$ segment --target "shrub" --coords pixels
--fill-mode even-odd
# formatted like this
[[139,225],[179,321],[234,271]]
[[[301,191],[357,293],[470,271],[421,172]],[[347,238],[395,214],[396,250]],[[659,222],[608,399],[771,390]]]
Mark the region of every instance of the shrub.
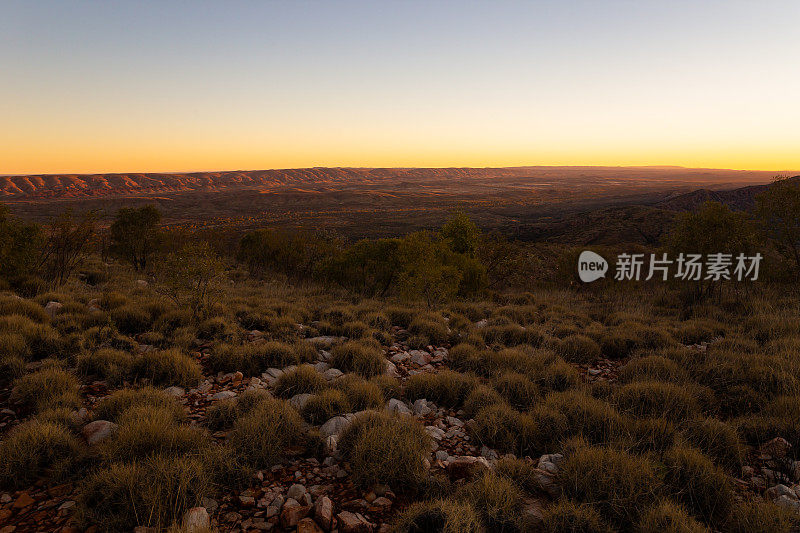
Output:
[[533,448],[538,436],[539,429],[534,421],[530,416],[522,414],[503,404],[496,404],[481,409],[475,416],[472,431],[478,442],[505,452],[513,453],[518,456],[533,455],[535,451]]
[[622,367],[619,374],[619,381],[623,383],[629,383],[635,381],[662,381],[678,383],[685,381],[687,377],[686,371],[675,362],[662,356],[652,355],[633,359]]
[[79,499],[79,519],[84,524],[92,524],[105,531],[126,531],[137,525],[163,529],[178,519],[190,508],[200,505],[202,498],[211,494],[211,480],[206,466],[199,457],[166,458],[155,456],[142,461],[127,463],[114,463],[89,475],[83,484]]
[[122,389],[114,392],[99,403],[96,408],[95,417],[97,419],[119,422],[122,414],[128,410],[139,407],[161,411],[168,410],[175,421],[183,420],[186,416],[183,408],[175,398],[161,391],[148,386],[137,390],[131,389]]
[[0,486],[19,488],[29,485],[47,471],[56,481],[73,472],[84,455],[84,445],[63,426],[47,422],[33,420],[24,423],[11,430],[0,444],[0,453],[4,460],[0,462]]
[[297,394],[308,393],[317,393],[327,387],[327,382],[323,376],[319,374],[313,366],[305,364],[283,373],[276,382],[275,387],[275,394],[282,398],[289,398]]
[[464,371],[477,371],[480,367],[480,360],[478,348],[470,344],[462,343],[452,347],[449,351],[449,358],[450,364],[454,369]]
[[478,533],[484,530],[478,514],[472,506],[467,502],[456,501],[447,499],[434,501],[418,502],[408,507],[398,518],[392,529],[393,533]]
[[734,508],[722,530],[726,533],[788,533],[795,532],[800,525],[800,519],[794,511],[769,502],[740,502]]
[[686,419],[697,414],[699,409],[696,401],[685,388],[669,383],[650,381],[648,382],[635,382],[623,386],[614,393],[613,400],[621,411],[640,418],[666,418],[674,421]]
[[588,337],[583,335],[570,335],[557,342],[553,349],[567,361],[575,363],[590,363],[601,356],[600,346],[595,341]]
[[558,473],[565,495],[580,502],[590,503],[596,506],[600,512],[614,524],[623,528],[629,527],[638,520],[638,512],[654,502],[660,488],[660,483],[654,467],[650,462],[643,458],[631,455],[625,452],[605,447],[580,447],[566,455]]
[[425,399],[432,401],[438,405],[453,407],[461,406],[469,393],[477,386],[477,380],[472,376],[446,370],[436,373],[421,373],[410,377],[406,383],[405,393],[410,400]]
[[367,381],[353,374],[348,374],[338,379],[334,384],[335,388],[342,391],[351,407],[355,411],[359,411],[379,407],[384,404],[384,397],[381,388],[373,382]]
[[622,425],[622,419],[617,411],[609,404],[602,400],[594,398],[578,391],[568,391],[559,393],[550,393],[545,397],[544,404],[548,408],[561,413],[566,417],[567,423],[566,436],[581,436],[593,444],[609,443],[615,436]]
[[495,463],[494,472],[497,476],[511,480],[519,487],[530,493],[535,493],[541,491],[542,487],[538,480],[537,469],[536,463],[529,459],[515,458],[506,456],[500,459]]
[[482,518],[490,531],[516,531],[521,530],[522,493],[512,481],[491,473],[486,473],[461,491],[464,497],[470,502]]
[[399,397],[401,388],[399,380],[387,375],[379,375],[381,376],[376,376],[370,379],[369,382],[377,386],[382,391],[383,395],[384,401],[388,401],[390,399]]
[[543,387],[551,391],[555,391],[560,392],[575,388],[581,383],[581,376],[575,368],[559,357],[557,360],[546,367],[536,377],[536,381]]
[[126,334],[132,335],[144,332],[151,328],[152,324],[152,319],[150,314],[136,304],[127,304],[110,311],[110,316],[119,331]]
[[709,529],[698,522],[688,514],[684,508],[668,500],[664,500],[655,505],[649,507],[643,514],[636,528],[636,533],[652,533],[656,532],[671,533],[709,533]]
[[346,342],[346,343],[336,346],[331,350],[331,365],[345,372],[355,372],[360,375],[367,378],[382,374],[386,367],[386,362],[380,349],[373,346],[357,342]]
[[662,418],[650,419],[631,419],[628,419],[627,443],[623,441],[624,445],[629,447],[634,451],[639,453],[650,452],[655,452],[662,453],[668,449],[675,443],[677,432],[673,423],[668,420]]
[[194,427],[177,424],[171,410],[167,409],[153,409],[147,406],[138,406],[127,410],[120,416],[120,426],[114,437],[103,442],[101,446],[103,453],[110,462],[141,459],[154,455],[172,457],[197,452],[212,444],[208,435]]
[[342,330],[343,336],[353,339],[359,339],[367,336],[370,331],[370,327],[366,323],[359,321],[355,321],[351,322],[347,322],[342,326]]
[[683,425],[683,433],[690,444],[708,455],[722,465],[733,470],[737,471],[741,465],[743,451],[741,441],[735,428],[731,425],[713,418],[688,419]]
[[283,368],[290,365],[297,365],[300,361],[296,352],[288,343],[274,342],[266,342],[250,343],[243,345],[220,344],[215,347],[209,359],[209,363],[214,371],[232,372],[239,371],[246,375],[259,375],[271,367]]
[[520,410],[528,410],[539,398],[540,394],[538,386],[524,375],[513,372],[506,372],[494,379],[493,385],[503,398],[514,408]]
[[393,487],[415,487],[425,478],[427,471],[424,461],[430,449],[430,438],[419,423],[411,417],[403,416],[394,416],[384,412],[367,412],[355,419],[340,435],[339,446],[344,456],[351,466],[351,475],[355,483],[363,487],[368,487],[376,483],[388,484]]
[[49,320],[49,315],[42,306],[32,301],[19,298],[0,296],[0,316],[9,315],[16,315],[23,316],[33,321],[40,323],[47,323]]
[[473,417],[483,408],[492,405],[505,403],[503,399],[496,390],[485,385],[479,384],[470,392],[464,401],[463,407],[468,416]]
[[437,316],[418,316],[412,320],[408,327],[409,332],[414,335],[420,335],[428,338],[432,344],[437,345],[443,344],[447,342],[449,337],[449,331],[446,323]]
[[674,447],[666,453],[663,459],[666,469],[664,478],[667,485],[677,500],[684,504],[692,513],[709,523],[719,524],[727,517],[734,503],[734,495],[729,479],[721,469],[716,466],[704,455],[696,449],[684,447]]
[[346,397],[340,390],[332,389],[326,389],[308,398],[301,411],[303,418],[311,424],[318,425],[323,423],[335,416],[346,413],[351,409]]
[[415,316],[415,311],[409,308],[399,307],[393,306],[395,307],[388,307],[385,311],[393,325],[399,326],[407,329]]
[[130,375],[134,365],[134,357],[131,353],[109,348],[101,349],[93,353],[85,353],[80,355],[77,359],[77,366],[78,372],[84,376],[96,376],[106,381],[111,385],[115,385],[119,384]]
[[541,530],[545,533],[613,533],[612,528],[604,521],[602,517],[593,506],[586,504],[580,504],[573,501],[563,499],[544,510]]
[[21,335],[14,333],[0,333],[0,354],[5,358],[15,357],[14,358],[26,359],[30,357],[31,352],[24,337]]
[[35,373],[26,375],[15,380],[11,398],[22,404],[37,411],[47,408],[59,406],[70,407],[80,406],[79,383],[73,374],[67,371],[52,367],[53,368],[44,368]]
[[256,468],[268,468],[281,461],[288,447],[300,446],[306,444],[306,438],[301,417],[288,403],[275,399],[263,401],[236,421],[228,438],[231,445],[242,462],[249,464]]
[[185,387],[192,387],[197,385],[203,376],[200,366],[196,359],[176,349],[147,352],[137,358],[134,367],[134,374],[139,378],[145,378],[158,385],[177,385]]

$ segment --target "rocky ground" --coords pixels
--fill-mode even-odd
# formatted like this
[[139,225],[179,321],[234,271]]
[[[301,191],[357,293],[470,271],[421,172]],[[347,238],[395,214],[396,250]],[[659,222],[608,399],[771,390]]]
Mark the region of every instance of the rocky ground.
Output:
[[[403,487],[377,485],[365,492],[356,488],[350,480],[349,465],[342,461],[337,449],[337,437],[360,412],[333,417],[319,427],[324,443],[324,459],[288,453],[291,459],[268,470],[256,472],[249,489],[228,494],[218,500],[204,499],[203,506],[191,509],[182,519],[185,531],[203,531],[209,528],[227,532],[292,531],[307,533],[326,531],[348,533],[389,531],[392,517],[411,503],[399,495]],[[454,481],[466,478],[477,468],[491,469],[502,454],[473,440],[465,413],[442,408],[423,398],[410,404],[399,398],[392,398],[385,405],[385,410],[416,418],[434,440],[429,459],[430,468],[442,472]],[[48,485],[41,481],[25,490],[0,493],[0,533],[36,531],[74,532],[73,515],[76,508],[77,487],[72,484]],[[750,455],[736,484],[742,495],[761,497],[800,512],[800,463],[787,458],[790,444],[778,437]],[[236,397],[249,389],[270,389],[287,368],[269,368],[262,376],[245,378],[240,372],[211,375],[196,388],[186,390],[175,386],[165,390],[184,405],[192,423],[203,424],[208,407],[220,401]],[[410,349],[400,341],[386,348],[387,374],[402,381],[415,374],[437,372],[447,367],[449,346],[429,346],[424,349]],[[83,425],[82,434],[90,447],[115,433],[116,425],[107,421],[90,420],[94,405],[111,392],[103,381],[83,385],[84,407],[74,413],[74,418]],[[560,494],[556,475],[562,458],[559,453],[530,459],[536,462],[539,483],[546,493],[526,501],[525,512],[535,519],[551,498]],[[591,365],[575,365],[588,382],[615,381],[619,367],[626,361],[602,359]],[[321,347],[315,369],[331,382],[344,374],[329,364],[330,352],[325,348],[344,340],[336,337],[317,337],[308,340]],[[28,415],[9,402],[10,390],[0,390],[0,432],[4,433]],[[206,361],[212,345],[200,345],[194,355],[202,364]],[[289,400],[298,410],[311,395],[302,393]],[[263,342],[262,333],[251,331],[248,342]],[[215,432],[213,438],[226,439],[226,432]],[[395,338],[404,338],[405,331],[396,329]],[[151,350],[150,346],[140,345],[140,351]],[[704,343],[693,348],[705,351]],[[148,528],[136,528],[143,533]]]

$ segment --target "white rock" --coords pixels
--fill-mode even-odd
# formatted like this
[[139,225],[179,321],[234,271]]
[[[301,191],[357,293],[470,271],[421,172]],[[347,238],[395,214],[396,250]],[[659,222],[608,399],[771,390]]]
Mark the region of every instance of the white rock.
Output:
[[114,434],[118,430],[118,425],[112,422],[104,420],[95,420],[82,428],[81,432],[89,445],[94,445],[104,440]]
[[224,400],[233,398],[237,396],[236,392],[228,390],[225,390],[218,392],[211,397],[211,400],[214,401]]
[[211,531],[210,517],[205,507],[195,507],[190,509],[184,514],[182,522],[183,531],[187,533],[205,533]]
[[289,403],[297,410],[301,410],[310,398],[311,398],[312,394],[306,393],[302,393],[296,395],[289,399]]
[[395,398],[391,398],[387,404],[385,409],[390,413],[406,414],[411,415],[411,410],[400,400]]
[[45,306],[45,310],[51,319],[63,309],[63,305],[61,303],[53,301],[49,301]]
[[413,414],[419,416],[425,416],[431,413],[432,409],[428,405],[426,399],[418,399],[413,403],[412,410]]

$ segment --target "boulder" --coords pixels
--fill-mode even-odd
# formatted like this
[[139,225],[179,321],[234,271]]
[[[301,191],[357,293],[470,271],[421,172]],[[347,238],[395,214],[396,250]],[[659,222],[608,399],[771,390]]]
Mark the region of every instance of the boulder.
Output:
[[330,498],[326,496],[320,496],[317,500],[314,506],[314,518],[324,530],[329,531],[333,525],[333,504]]
[[309,506],[304,506],[292,498],[288,498],[284,504],[280,516],[281,525],[285,528],[293,528],[307,515],[310,510]]
[[49,301],[45,306],[45,310],[52,320],[63,308],[63,306],[61,303],[53,301]]
[[81,432],[89,445],[94,445],[104,440],[115,433],[118,429],[118,425],[112,422],[104,420],[96,420],[86,425],[82,428]]
[[346,511],[342,511],[337,516],[339,523],[339,530],[343,533],[372,533],[374,529],[373,524],[368,521],[364,516],[359,513],[354,513]]
[[182,529],[187,533],[205,533],[211,531],[210,517],[205,507],[193,507],[184,514],[182,521]]
[[297,527],[297,533],[322,533],[323,530],[319,527],[315,521],[310,518],[305,518],[299,521]]
[[390,413],[405,414],[410,415],[411,411],[405,404],[405,403],[398,399],[392,397],[387,404],[385,409]]

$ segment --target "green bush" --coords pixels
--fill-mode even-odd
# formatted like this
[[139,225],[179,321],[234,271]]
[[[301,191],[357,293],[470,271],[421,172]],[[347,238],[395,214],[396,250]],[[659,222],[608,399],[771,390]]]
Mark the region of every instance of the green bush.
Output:
[[667,500],[662,500],[661,502],[648,508],[643,514],[635,529],[636,533],[709,533],[710,530],[690,516],[684,508]]
[[715,524],[721,524],[727,517],[734,505],[734,493],[729,479],[721,469],[713,464],[711,460],[696,449],[685,447],[674,447],[665,454],[663,460],[666,467],[664,478],[666,484],[673,494],[675,499],[687,507],[692,513],[708,523]]
[[346,372],[354,372],[366,378],[369,378],[384,373],[386,366],[386,362],[382,352],[380,349],[368,344],[352,341],[334,347],[331,351],[332,358],[330,362],[332,366]]
[[133,368],[135,358],[131,353],[111,348],[105,348],[92,353],[85,353],[78,356],[77,361],[77,368],[79,373],[84,376],[95,376],[106,381],[111,385],[117,385],[130,376]]
[[685,421],[682,425],[684,435],[690,444],[709,456],[722,465],[734,471],[738,471],[742,463],[743,447],[735,427],[731,425],[713,418],[699,418]]
[[197,452],[211,445],[209,436],[197,428],[176,423],[173,412],[169,409],[154,409],[148,406],[139,406],[125,410],[119,421],[120,426],[115,435],[101,444],[102,452],[109,462],[138,460],[155,455],[166,457],[174,457]]
[[379,386],[372,382],[365,380],[354,374],[348,374],[336,380],[334,384],[335,388],[343,392],[353,411],[358,411],[380,407],[384,404],[384,397],[383,392]]
[[212,496],[211,477],[201,457],[164,457],[154,456],[142,461],[127,463],[115,463],[91,473],[83,483],[79,498],[79,522],[85,526],[91,524],[105,531],[127,531],[136,526],[154,527],[160,530],[179,520],[188,509],[201,505],[202,497]]
[[567,361],[575,363],[590,363],[600,357],[601,353],[600,346],[592,339],[584,335],[569,335],[555,344],[554,348],[558,354]]
[[150,329],[152,325],[152,318],[148,312],[135,304],[128,304],[116,308],[110,312],[111,319],[119,331],[129,335],[133,335],[144,332]]
[[291,345],[281,342],[264,342],[250,343],[243,345],[220,344],[215,347],[209,359],[209,363],[213,371],[232,372],[239,371],[248,376],[259,375],[269,368],[282,368],[300,363],[300,359]]
[[14,386],[12,392],[12,399],[24,405],[37,411],[57,406],[70,407],[76,407],[80,405],[79,382],[72,373],[54,367],[42,369],[34,373],[23,376],[14,381]]
[[536,451],[534,447],[538,441],[540,429],[530,416],[518,412],[504,404],[496,404],[481,409],[475,416],[472,431],[475,439],[480,443],[507,453],[513,453],[518,456],[534,455]]
[[581,436],[592,444],[599,444],[611,442],[615,437],[623,425],[623,420],[617,411],[609,404],[602,400],[594,398],[578,391],[567,391],[565,392],[548,394],[545,398],[544,405],[554,411],[561,413],[566,417],[567,423],[566,436]]
[[477,384],[477,380],[472,376],[447,370],[436,373],[421,373],[410,377],[406,382],[405,391],[407,397],[412,401],[419,399],[427,399],[441,406],[456,407],[461,406],[466,398]]
[[461,492],[461,496],[469,501],[483,519],[489,531],[518,531],[522,529],[521,518],[523,500],[521,490],[511,481],[488,471],[477,480],[466,486]]
[[540,396],[540,392],[538,386],[526,376],[515,372],[505,372],[493,380],[493,386],[508,403],[514,408],[520,410],[527,410],[537,402]]
[[383,412],[365,412],[347,426],[340,436],[339,447],[344,457],[351,464],[351,476],[356,484],[365,488],[377,483],[388,484],[393,487],[414,488],[425,478],[427,471],[424,461],[430,449],[430,438],[419,423],[411,417],[391,415]]
[[335,416],[346,413],[350,410],[349,402],[346,397],[340,390],[332,389],[326,389],[308,398],[301,411],[303,418],[311,424],[316,425],[322,424]]
[[473,417],[483,408],[492,405],[505,403],[503,399],[496,390],[485,385],[479,384],[473,389],[469,393],[463,403],[463,407],[468,416]]
[[306,438],[302,418],[288,403],[274,399],[260,402],[257,406],[236,421],[228,438],[230,444],[243,463],[249,464],[256,468],[268,468],[282,460],[287,448],[306,445]]
[[0,463],[0,486],[8,488],[22,488],[29,485],[46,472],[54,481],[58,481],[68,475],[72,474],[85,455],[85,446],[63,426],[47,422],[33,420],[24,423],[11,430],[0,443],[0,456],[4,458]]
[[640,512],[653,503],[660,491],[660,482],[653,464],[643,458],[610,448],[602,447],[580,447],[567,454],[558,472],[558,477],[566,496],[577,501],[595,505],[602,515],[614,524],[627,529],[638,521]]
[[541,530],[545,533],[612,533],[613,529],[606,523],[598,512],[593,506],[586,504],[580,504],[573,501],[563,499],[544,510]]
[[429,339],[432,344],[439,345],[446,343],[449,337],[449,333],[447,325],[439,316],[418,316],[412,320],[408,327],[410,334],[423,336]]
[[141,407],[154,410],[168,410],[176,422],[185,419],[186,414],[183,408],[175,398],[162,391],[149,387],[138,389],[122,389],[112,393],[97,404],[95,414],[96,419],[118,422],[124,412],[131,409]]
[[448,499],[440,499],[435,501],[418,502],[411,505],[398,517],[392,529],[392,533],[479,533],[485,530],[475,509],[468,502],[456,501]]
[[153,384],[166,386],[175,385],[186,387],[192,387],[197,385],[203,377],[202,371],[197,360],[177,349],[170,349],[158,351],[146,352],[137,358],[134,367],[134,373],[137,378],[144,378],[150,380]]
[[633,359],[621,368],[619,374],[619,381],[623,383],[629,383],[635,381],[657,381],[679,383],[687,379],[687,372],[674,361],[658,355],[652,355]]
[[295,395],[305,393],[317,393],[327,387],[327,382],[323,376],[319,374],[313,366],[305,364],[283,373],[276,382],[275,387],[275,394],[282,398],[290,398]]
[[800,519],[796,513],[788,509],[769,502],[741,502],[736,504],[731,514],[722,529],[726,533],[792,533],[797,531],[800,526]]
[[614,393],[613,400],[621,412],[640,418],[664,418],[675,421],[684,420],[699,414],[699,408],[697,402],[686,388],[674,384],[654,381],[647,382],[636,382],[624,385]]

